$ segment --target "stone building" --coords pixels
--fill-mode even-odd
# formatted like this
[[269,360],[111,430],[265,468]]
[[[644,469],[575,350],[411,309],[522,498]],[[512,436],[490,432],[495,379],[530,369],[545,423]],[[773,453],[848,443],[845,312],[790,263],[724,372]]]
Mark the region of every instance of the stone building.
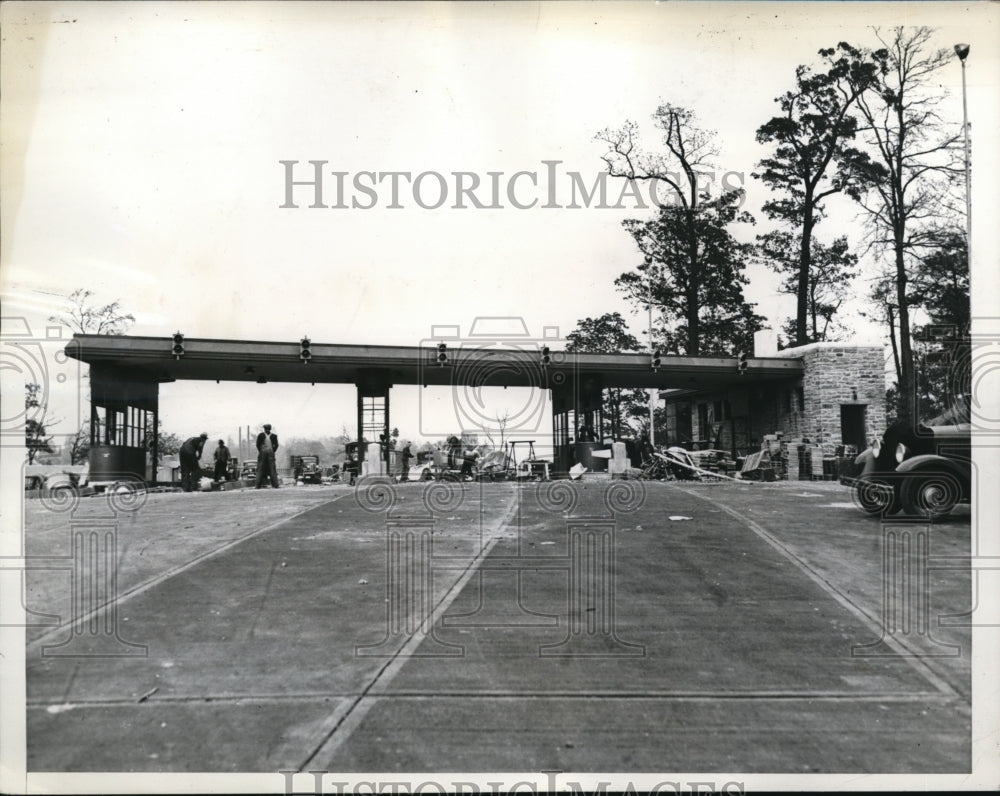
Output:
[[853,445],[858,451],[867,446],[869,440],[884,430],[886,426],[884,356],[883,347],[830,343],[815,343],[775,352],[755,351],[758,356],[799,359],[802,364],[802,375],[783,381],[758,382],[748,373],[741,382],[722,391],[669,390],[659,393],[665,404],[667,444],[689,445],[699,449],[712,448],[742,455],[757,450],[765,435],[781,433],[784,440],[799,440],[823,447],[825,452],[832,455],[839,446]]

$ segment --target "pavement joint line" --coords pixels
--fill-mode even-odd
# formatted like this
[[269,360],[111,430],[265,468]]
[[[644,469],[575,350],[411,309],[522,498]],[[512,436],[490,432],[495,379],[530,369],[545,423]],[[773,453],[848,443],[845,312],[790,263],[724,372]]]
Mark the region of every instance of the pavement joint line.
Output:
[[799,557],[772,534],[756,522],[736,510],[713,499],[712,495],[704,495],[680,486],[672,485],[680,491],[712,504],[743,523],[752,531],[797,567],[825,591],[839,604],[851,613],[871,630],[937,690],[950,697],[960,697],[957,691],[945,680],[935,672],[921,656],[920,652],[904,641],[891,636],[885,636],[882,624],[871,616],[805,561]]
[[363,699],[377,701],[387,698],[395,700],[515,700],[634,701],[680,702],[715,701],[744,702],[763,701],[913,702],[923,704],[929,701],[948,702],[953,698],[936,691],[930,692],[790,692],[607,692],[481,691],[432,692],[409,691],[377,694],[319,692],[313,693],[265,695],[244,694],[240,695],[151,697],[139,703],[136,699],[83,700],[58,702],[26,702],[27,709],[39,710],[64,705],[74,708],[111,708],[203,704],[207,703],[220,705],[274,703],[310,702],[320,699]]
[[381,694],[372,697],[371,692],[378,685],[386,686],[391,682],[431,631],[436,623],[459,594],[500,539],[505,528],[516,517],[520,520],[521,497],[519,488],[515,488],[504,512],[488,531],[486,543],[448,590],[435,605],[429,617],[411,634],[407,640],[377,672],[368,684],[346,708],[335,710],[328,723],[332,725],[309,755],[298,767],[298,771],[305,771],[322,752],[328,760],[360,725],[372,706],[385,697]]
[[307,513],[337,501],[350,493],[345,493],[308,507],[228,542],[219,547],[206,552],[183,564],[178,565],[150,579],[125,590],[114,599],[105,602],[79,617],[72,617],[69,622],[52,628],[25,645],[25,656],[30,656],[37,652],[45,642],[62,633],[75,622],[86,622],[101,614],[110,608],[119,606],[131,599],[213,557],[257,536],[274,529]]
[[949,702],[955,698],[937,691],[897,692],[768,692],[591,692],[587,693],[531,691],[519,692],[490,691],[448,692],[431,692],[409,691],[369,694],[364,698],[373,700],[382,698],[414,700],[448,699],[511,700],[525,699],[542,700],[648,701],[808,701],[876,701],[918,702],[922,704],[928,701]]
[[247,636],[249,638],[254,638],[255,629],[271,591],[275,571],[278,565],[277,557],[272,563],[268,576],[265,588],[254,614]]

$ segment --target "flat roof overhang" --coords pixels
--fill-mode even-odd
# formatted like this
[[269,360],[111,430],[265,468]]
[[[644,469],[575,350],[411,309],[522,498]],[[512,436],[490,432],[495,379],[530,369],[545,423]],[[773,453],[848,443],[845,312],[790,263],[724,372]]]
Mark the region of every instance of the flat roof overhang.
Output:
[[764,381],[784,381],[802,376],[802,361],[794,358],[747,358],[747,373],[740,375],[736,357],[700,357],[662,356],[660,370],[653,372],[649,354],[635,353],[606,354],[551,351],[551,365],[542,368],[538,342],[503,341],[495,345],[447,344],[448,365],[438,365],[436,341],[422,346],[396,346],[311,344],[312,358],[307,364],[300,359],[300,342],[244,341],[184,337],[184,354],[176,358],[172,353],[173,337],[112,336],[76,334],[66,347],[67,355],[89,364],[118,369],[132,379],[162,383],[183,380],[357,384],[377,380],[390,385],[549,387],[556,388],[599,376],[604,387],[711,390]]

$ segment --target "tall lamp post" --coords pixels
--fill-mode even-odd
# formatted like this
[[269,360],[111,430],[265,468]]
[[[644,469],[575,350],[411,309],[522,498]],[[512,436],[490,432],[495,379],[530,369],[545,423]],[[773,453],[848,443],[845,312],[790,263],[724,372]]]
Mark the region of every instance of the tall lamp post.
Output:
[[[647,267],[647,298],[648,320],[648,335],[651,356],[655,350],[653,338],[652,311],[652,257],[648,256],[645,259]],[[651,388],[648,395],[649,405],[649,437],[650,447],[655,451],[655,439],[654,420],[656,396],[656,388]]]
[[971,185],[969,128],[967,106],[967,99],[965,62],[970,50],[970,44],[959,43],[954,46],[954,50],[960,61],[962,70],[963,121],[965,152],[965,173],[966,211],[967,261],[971,271]]

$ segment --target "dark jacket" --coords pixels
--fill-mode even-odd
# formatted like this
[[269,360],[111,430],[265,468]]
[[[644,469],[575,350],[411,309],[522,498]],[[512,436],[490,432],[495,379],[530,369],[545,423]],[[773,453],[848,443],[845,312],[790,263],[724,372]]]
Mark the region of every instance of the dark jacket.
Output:
[[228,463],[230,456],[230,452],[227,446],[218,446],[214,451],[214,459],[218,462]]
[[193,457],[199,460],[206,440],[199,437],[192,437],[185,441],[180,448],[179,452],[184,455]]
[[[276,452],[279,446],[277,435],[273,431],[270,434],[272,450]],[[256,446],[259,452],[261,451],[265,437],[265,432],[261,432],[256,439]]]

